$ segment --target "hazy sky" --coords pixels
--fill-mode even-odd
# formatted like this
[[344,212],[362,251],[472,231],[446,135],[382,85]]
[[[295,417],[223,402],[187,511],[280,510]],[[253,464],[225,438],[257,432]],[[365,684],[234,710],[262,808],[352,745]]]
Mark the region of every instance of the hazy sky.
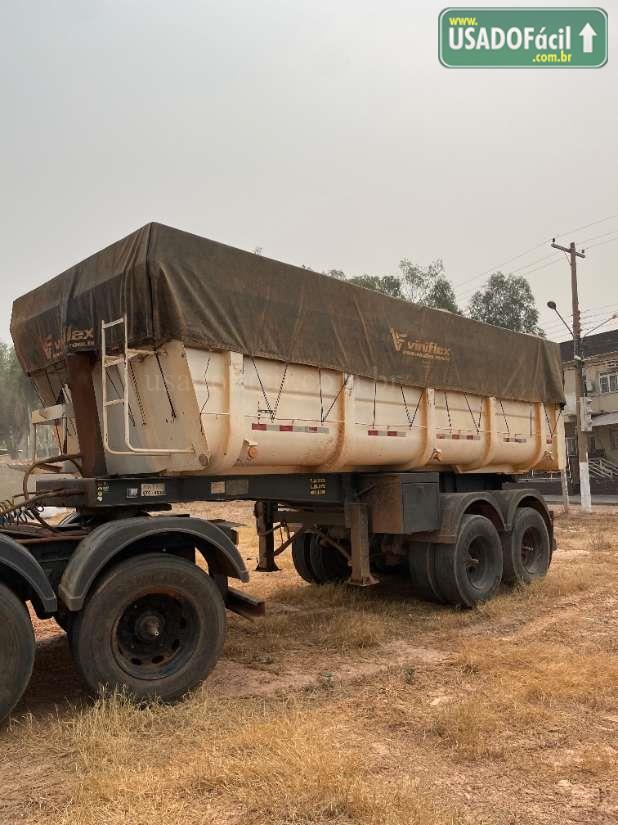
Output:
[[[454,284],[470,279],[558,234],[614,216],[573,233],[573,239],[592,249],[581,267],[580,298],[590,323],[618,310],[618,41],[612,1],[603,3],[610,13],[609,63],[601,70],[448,70],[437,62],[437,19],[445,0],[329,0],[173,0],[4,0],[0,3],[1,177],[0,213],[1,251],[0,272],[6,295],[0,314],[0,337],[6,340],[12,299],[152,219],[248,249],[260,246],[266,255],[317,269],[340,268],[351,274],[394,272],[403,255],[423,264],[440,255]],[[569,313],[569,271],[565,259],[545,245],[502,267],[506,271],[526,267],[547,331],[562,339],[556,319],[543,305],[552,297]],[[479,278],[456,289],[462,301],[484,280]]]

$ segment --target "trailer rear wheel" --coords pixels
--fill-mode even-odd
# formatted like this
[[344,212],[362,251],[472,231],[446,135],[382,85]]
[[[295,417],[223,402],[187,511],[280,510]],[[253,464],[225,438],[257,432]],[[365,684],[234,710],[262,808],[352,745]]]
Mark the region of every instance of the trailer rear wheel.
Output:
[[8,587],[0,583],[0,723],[8,716],[20,700],[29,683],[34,663],[35,651],[35,639],[32,624],[26,607]]
[[158,698],[166,702],[178,699],[206,678],[218,659],[224,642],[226,622],[224,602],[214,580],[192,563],[178,557],[161,553],[152,553],[131,558],[115,566],[102,578],[74,623],[71,634],[72,650],[78,667],[91,690],[96,691],[101,687],[124,688],[137,699]]
[[416,595],[425,600],[444,604],[445,599],[439,590],[436,577],[435,564],[436,545],[426,542],[415,541],[408,544],[408,565],[412,584],[412,588]]
[[315,574],[311,566],[310,557],[310,542],[313,536],[304,532],[294,538],[292,545],[292,558],[295,569],[302,579],[308,583],[313,584],[317,581]]
[[494,525],[485,517],[478,515],[468,515],[463,517],[457,540],[454,544],[441,544],[436,546],[436,579],[439,590],[449,603],[471,607],[478,603],[491,599],[497,591],[501,581],[503,566],[500,537]]
[[350,576],[350,569],[347,561],[337,549],[337,548],[323,541],[320,536],[314,534],[311,538],[309,545],[309,556],[310,566],[315,576],[315,580],[320,584],[325,584],[330,582],[345,581]]
[[532,580],[545,577],[551,561],[551,542],[545,521],[540,513],[533,508],[525,507],[518,510],[515,516],[512,531],[504,535],[502,540],[503,558],[503,582],[510,584],[529,584]]

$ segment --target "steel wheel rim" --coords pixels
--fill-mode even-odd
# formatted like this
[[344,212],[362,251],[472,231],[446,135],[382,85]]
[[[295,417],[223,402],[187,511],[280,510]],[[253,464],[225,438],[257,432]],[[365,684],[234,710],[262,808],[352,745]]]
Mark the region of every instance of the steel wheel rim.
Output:
[[529,527],[524,532],[521,541],[521,561],[524,568],[530,575],[538,572],[542,554],[542,540],[537,529],[533,527]]
[[471,586],[478,590],[484,590],[490,584],[491,566],[491,551],[490,544],[484,537],[476,536],[468,545],[464,558],[464,564],[466,575]]
[[171,589],[165,592],[157,591],[145,591],[127,603],[115,623],[112,632],[112,651],[117,664],[127,675],[140,680],[157,680],[170,677],[180,671],[196,651],[198,640],[198,627],[197,614],[192,603],[177,591]]

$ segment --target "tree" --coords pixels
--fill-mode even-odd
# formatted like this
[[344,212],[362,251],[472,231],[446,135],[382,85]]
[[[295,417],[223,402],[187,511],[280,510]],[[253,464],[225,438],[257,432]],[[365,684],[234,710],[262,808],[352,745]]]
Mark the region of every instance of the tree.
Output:
[[37,398],[31,383],[24,373],[12,347],[0,341],[0,385],[4,389],[0,395],[0,445],[15,458],[21,445],[29,430],[30,414],[37,404]]
[[434,260],[428,266],[423,267],[413,263],[407,257],[400,261],[399,267],[401,274],[405,296],[409,300],[418,304],[434,308],[444,309],[456,313],[460,312],[456,302],[455,293],[445,274],[443,260],[439,258]]
[[445,309],[455,313],[460,313],[453,289],[444,272],[443,259],[437,259],[425,267],[414,264],[407,257],[399,261],[400,274],[380,276],[365,274],[348,278],[342,270],[332,269],[323,273],[340,280],[347,280],[351,283],[386,294],[390,296],[433,308]]
[[518,332],[532,333],[543,335],[543,331],[538,326],[539,315],[531,288],[527,280],[523,276],[508,275],[498,272],[491,276],[485,286],[473,294],[469,304],[468,313],[471,318]]
[[402,283],[399,277],[390,275],[383,276],[365,275],[355,276],[349,279],[350,283],[380,292],[396,298],[403,298]]

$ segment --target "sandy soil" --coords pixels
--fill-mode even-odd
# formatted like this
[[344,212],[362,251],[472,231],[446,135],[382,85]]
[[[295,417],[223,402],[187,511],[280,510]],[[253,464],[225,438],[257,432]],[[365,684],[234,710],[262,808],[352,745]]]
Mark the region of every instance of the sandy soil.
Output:
[[[287,554],[281,557],[282,570],[273,574],[253,573],[247,591],[268,598],[268,617],[255,623],[230,615],[226,652],[206,686],[179,708],[156,711],[147,737],[132,716],[127,728],[138,725],[114,757],[113,741],[108,754],[122,762],[121,748],[152,754],[153,764],[168,758],[169,732],[161,720],[174,713],[179,749],[191,763],[207,758],[212,744],[191,733],[191,711],[200,720],[203,706],[240,708],[236,725],[243,726],[243,713],[254,713],[257,698],[265,714],[289,714],[289,701],[296,702],[291,730],[299,730],[319,706],[318,720],[337,720],[351,759],[362,755],[361,779],[386,786],[404,779],[432,798],[421,811],[394,807],[387,820],[426,823],[613,823],[618,821],[618,711],[616,690],[618,635],[618,510],[603,508],[590,517],[555,512],[559,545],[549,576],[540,586],[519,592],[504,591],[492,602],[474,611],[457,611],[413,600],[404,581],[389,580],[361,592],[340,587],[315,588],[305,584],[294,573]],[[106,762],[85,732],[96,717],[103,732],[114,730],[116,715],[105,716],[85,693],[73,666],[64,633],[53,623],[37,621],[37,661],[32,681],[11,725],[0,732],[2,783],[0,810],[1,823],[155,822],[289,822],[373,822],[376,815],[370,805],[329,808],[329,814],[307,802],[302,815],[280,800],[287,793],[283,785],[275,802],[248,815],[246,795],[252,776],[241,786],[222,782],[190,792],[185,774],[178,774],[164,798],[155,790],[137,814],[128,803],[130,792],[121,776],[100,767]],[[241,529],[241,549],[250,570],[254,570],[257,551],[249,504],[204,505],[196,514],[225,518],[249,525]],[[155,781],[156,769],[142,766],[141,782]],[[231,759],[244,766],[243,755],[235,753]]]

